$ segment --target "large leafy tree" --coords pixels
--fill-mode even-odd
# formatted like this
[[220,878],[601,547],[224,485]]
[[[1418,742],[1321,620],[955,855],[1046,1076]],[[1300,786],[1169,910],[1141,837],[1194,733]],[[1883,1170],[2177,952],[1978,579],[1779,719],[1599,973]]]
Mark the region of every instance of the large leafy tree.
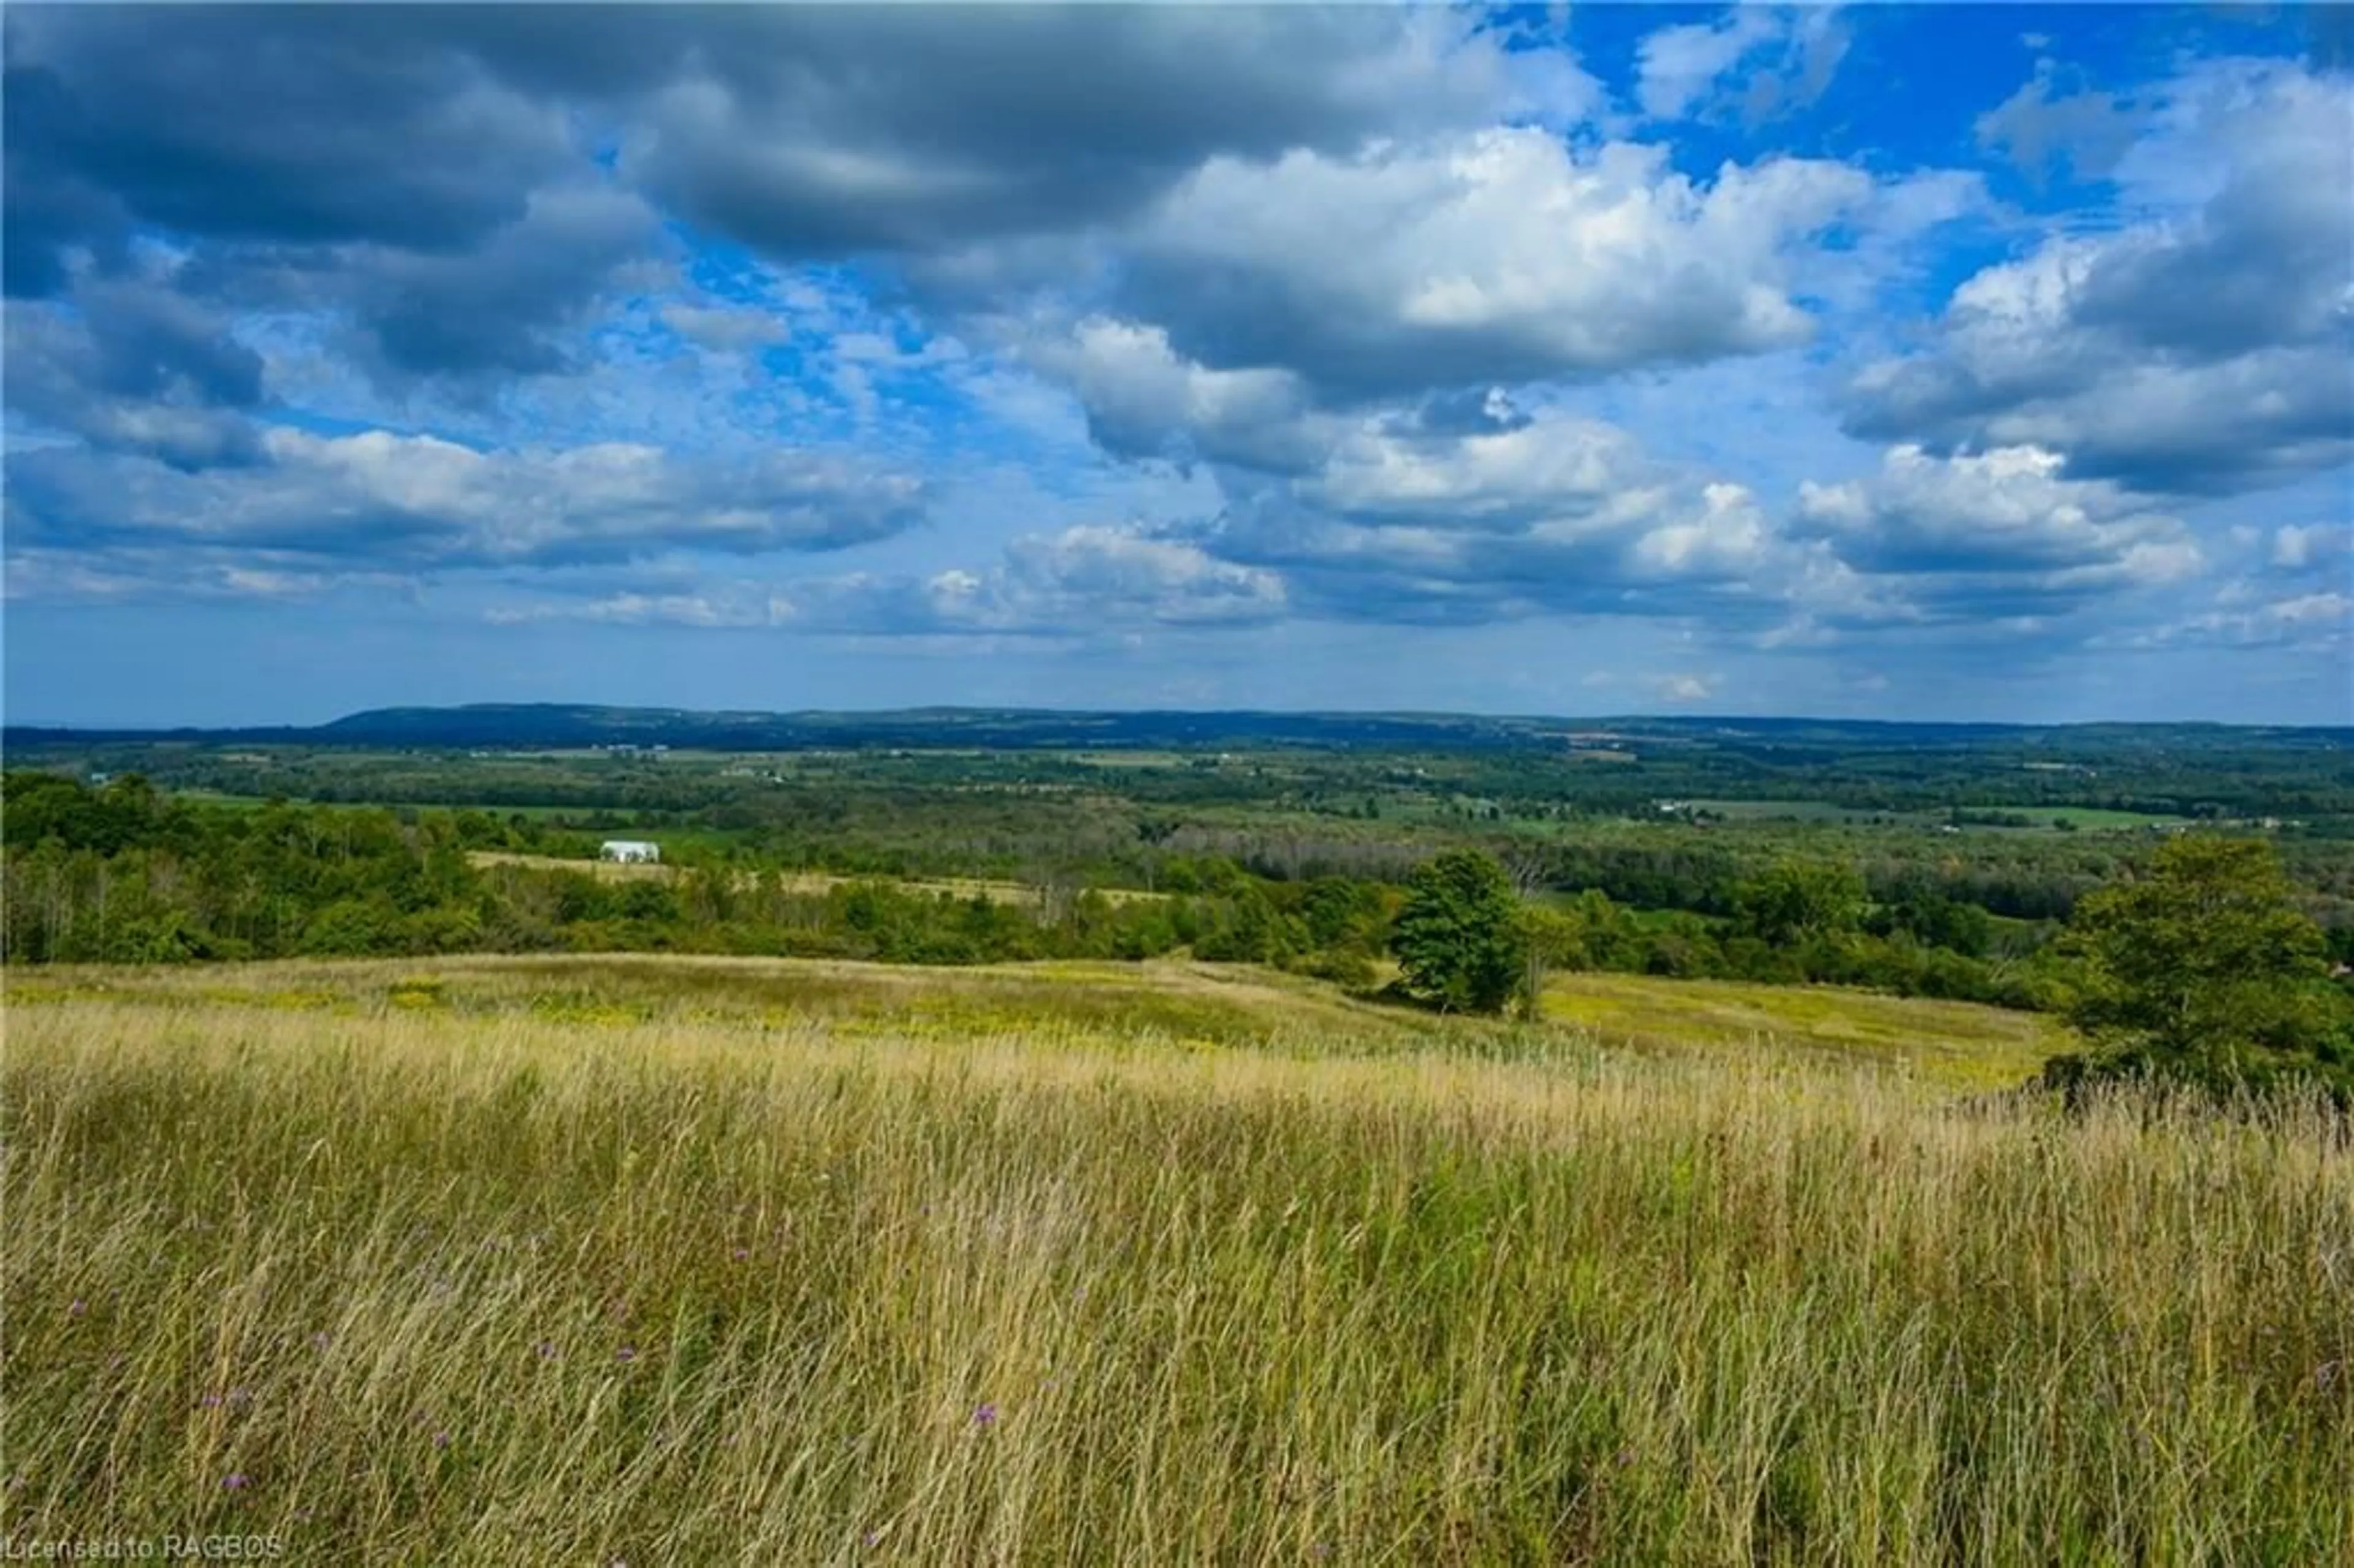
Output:
[[1841,863],[1785,861],[1736,885],[1734,897],[1742,928],[1764,941],[1779,946],[1850,932],[1861,925],[1867,905],[1864,884],[1855,869]]
[[2298,907],[2270,843],[2197,834],[2174,840],[2157,852],[2145,876],[2101,889],[2081,899],[2062,945],[2080,960],[2079,991],[2068,1018],[2094,1047],[2090,1056],[2063,1059],[2052,1075],[2063,1082],[2118,1072],[2149,1073],[2220,1088],[2260,1087],[2285,1078],[2310,1078],[2354,1091],[2354,1053],[2349,1050],[2347,1007],[2327,980],[2322,932]]
[[1392,943],[1409,991],[1450,1012],[1501,1012],[1522,983],[1526,959],[1526,940],[1518,897],[1504,869],[1490,854],[1467,850],[1444,853],[1415,873],[1393,931]]

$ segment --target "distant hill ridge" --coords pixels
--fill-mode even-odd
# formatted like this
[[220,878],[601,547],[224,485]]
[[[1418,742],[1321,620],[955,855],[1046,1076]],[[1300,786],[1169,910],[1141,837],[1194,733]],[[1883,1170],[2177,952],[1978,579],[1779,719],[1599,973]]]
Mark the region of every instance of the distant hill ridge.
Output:
[[389,747],[565,747],[630,745],[735,750],[785,750],[815,747],[1162,748],[1222,745],[1509,749],[1593,747],[1621,743],[1935,748],[2004,741],[2063,750],[2084,743],[2190,747],[2267,739],[2325,749],[2354,747],[2354,727],[2238,726],[2211,723],[2034,725],[1681,715],[1584,717],[1472,715],[1418,712],[1086,711],[938,706],[889,711],[718,711],[559,704],[480,704],[449,707],[390,707],[358,712],[317,726],[147,729],[7,726],[0,735],[5,746],[116,739]]

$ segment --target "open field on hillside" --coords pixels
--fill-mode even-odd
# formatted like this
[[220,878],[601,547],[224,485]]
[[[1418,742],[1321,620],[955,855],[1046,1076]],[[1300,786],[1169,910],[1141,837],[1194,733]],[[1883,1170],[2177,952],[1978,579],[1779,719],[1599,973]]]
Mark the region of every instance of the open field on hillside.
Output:
[[[835,887],[864,882],[882,882],[906,892],[968,899],[979,896],[995,903],[1017,906],[1035,906],[1045,894],[1038,885],[1003,879],[864,877],[813,872],[796,871],[769,874],[785,892],[822,894]],[[536,869],[582,872],[609,881],[663,880],[677,876],[680,868],[672,864],[581,860],[516,853],[482,851],[471,853],[468,858],[477,867],[513,865]],[[1113,904],[1156,898],[1162,895],[1134,889],[1100,889],[1101,895]]]
[[1602,1044],[1666,1050],[1709,1048],[1738,1054],[1781,1047],[1903,1069],[1935,1085],[1999,1087],[2028,1080],[2049,1056],[2070,1046],[2064,1031],[2047,1015],[1950,1001],[1887,996],[1849,989],[1583,973],[1553,977],[1545,992],[1545,1015],[1587,1030]]
[[1150,1043],[1323,1056],[1435,1051],[1494,1058],[1546,1058],[1597,1049],[1734,1061],[1765,1058],[1885,1070],[1933,1094],[2024,1083],[2066,1040],[2048,1017],[1965,1003],[1897,998],[1840,988],[1771,986],[1591,973],[1556,973],[1547,984],[1544,1029],[1447,1017],[1358,998],[1320,981],[1252,967],[1167,960],[1139,964],[1076,961],[924,968],[832,959],[757,959],[667,955],[477,955],[425,959],[296,961],[196,968],[58,966],[17,975],[7,994],[19,1004],[82,1000],[358,1012],[445,1009],[469,1014],[518,1013],[587,1022],[719,1022],[918,1039],[1073,1034],[1091,1045]]
[[1493,1055],[1583,1050],[1582,1040],[1363,1002],[1320,982],[1240,966],[1175,963],[1057,962],[925,969],[848,960],[745,959],[666,955],[474,956],[432,959],[300,961],[196,968],[60,966],[12,977],[7,999],[19,1009],[97,1001],[145,1009],[221,1008],[367,1016],[431,1012],[480,1022],[518,1018],[580,1026],[716,1025],[753,1039],[780,1036],[963,1043],[1007,1038],[1111,1051],[1154,1045],[1183,1050],[1256,1049],[1286,1055],[1384,1055],[1422,1050]]
[[1078,965],[949,972],[716,960],[476,959],[426,965],[332,963],[180,972],[60,970],[11,985],[6,1061],[5,1524],[12,1537],[277,1532],[292,1560],[432,1563],[2327,1563],[2354,1540],[2354,1160],[2306,1123],[2258,1129],[2130,1105],[2069,1123],[2033,1105],[1931,1100],[1914,1084],[1774,1050],[1614,1053],[1578,1033],[1390,1014],[1283,977]]
[[1843,822],[1870,821],[1886,813],[1867,808],[1845,807],[1819,800],[1764,799],[1698,799],[1676,802],[1680,808],[1703,811],[1728,821],[1786,821],[1809,822]]
[[[1894,820],[1928,827],[1943,824],[1949,815],[1946,807],[1900,811],[1841,806],[1826,801],[1799,800],[1698,799],[1678,803],[1683,808],[1706,812],[1727,821],[1748,822],[1856,823]],[[2079,806],[1966,804],[1951,809],[1981,818],[2015,816],[2024,819],[2020,828],[2050,832],[2062,820],[2076,830],[2123,831],[2188,825],[2190,820],[2178,815]],[[1981,822],[1972,832],[1989,831],[1991,824]]]
[[[557,804],[535,804],[487,806],[460,801],[402,801],[393,803],[396,809],[416,811],[441,810],[446,811],[478,810],[505,818],[547,819],[590,814],[578,808]],[[254,792],[232,792],[205,789],[183,789],[173,791],[176,799],[191,803],[257,811],[271,804],[276,797]]]
[[2078,806],[2006,806],[1980,804],[1959,806],[1958,810],[1981,816],[2009,815],[2025,816],[2031,828],[2044,829],[2064,821],[2073,829],[2097,831],[2119,831],[2187,827],[2192,825],[2192,820],[2179,815]]

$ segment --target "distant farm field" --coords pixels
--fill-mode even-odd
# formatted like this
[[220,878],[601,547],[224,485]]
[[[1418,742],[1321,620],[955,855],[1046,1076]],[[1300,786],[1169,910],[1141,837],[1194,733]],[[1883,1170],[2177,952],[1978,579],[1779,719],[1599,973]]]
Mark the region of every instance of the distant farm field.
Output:
[[2075,806],[2005,806],[1981,805],[1956,808],[1967,814],[2025,816],[2031,827],[2049,828],[2063,821],[2075,830],[2116,831],[2187,826],[2192,820],[2178,815]]
[[2063,821],[2071,829],[2101,832],[2170,827],[2187,824],[2190,819],[2174,815],[2068,805],[1986,804],[1911,810],[1846,807],[1820,800],[1758,799],[1697,799],[1671,803],[1677,807],[1735,822],[1783,821],[1811,824],[1909,823],[1925,829],[1944,824],[1956,810],[1966,819],[1981,818],[1968,832],[1999,831],[2006,825],[1987,819],[2020,818],[2017,829],[2052,831]]
[[1674,804],[1730,821],[1789,821],[1814,823],[1872,821],[1893,813],[1842,806],[1819,800],[1760,799],[1696,799]]
[[[387,802],[387,809],[412,811],[473,811],[502,819],[515,817],[542,821],[562,817],[594,815],[582,807],[559,804],[488,805],[461,801]],[[275,796],[252,792],[232,792],[199,788],[180,788],[172,791],[175,798],[186,803],[257,810],[270,804]],[[314,802],[301,799],[297,803],[311,804]]]
[[[994,903],[1018,906],[1036,906],[1045,895],[1045,890],[1034,885],[1002,879],[968,878],[902,878],[859,876],[804,871],[766,873],[784,892],[822,894],[838,886],[880,882],[904,892],[963,899],[981,897]],[[478,869],[507,864],[542,870],[562,870],[584,873],[610,881],[663,880],[677,876],[679,868],[672,864],[574,859],[504,852],[472,852],[468,858]],[[1101,895],[1114,904],[1153,898],[1161,895],[1135,889],[1101,889]]]

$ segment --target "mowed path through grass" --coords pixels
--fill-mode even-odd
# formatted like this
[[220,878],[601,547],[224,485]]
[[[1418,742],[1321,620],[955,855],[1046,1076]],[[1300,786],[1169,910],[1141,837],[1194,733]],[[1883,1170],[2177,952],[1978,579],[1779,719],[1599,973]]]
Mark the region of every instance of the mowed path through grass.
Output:
[[458,1563],[2331,1563],[2354,1538],[2354,1168],[2310,1119],[2259,1129],[2133,1104],[2067,1122],[2029,1105],[1956,1100],[1816,1051],[1601,1049],[1590,1034],[1396,1015],[1280,977],[1077,966],[912,975],[862,967],[635,958],[12,975],[5,1084],[5,1526],[14,1539],[274,1531],[295,1561]]

